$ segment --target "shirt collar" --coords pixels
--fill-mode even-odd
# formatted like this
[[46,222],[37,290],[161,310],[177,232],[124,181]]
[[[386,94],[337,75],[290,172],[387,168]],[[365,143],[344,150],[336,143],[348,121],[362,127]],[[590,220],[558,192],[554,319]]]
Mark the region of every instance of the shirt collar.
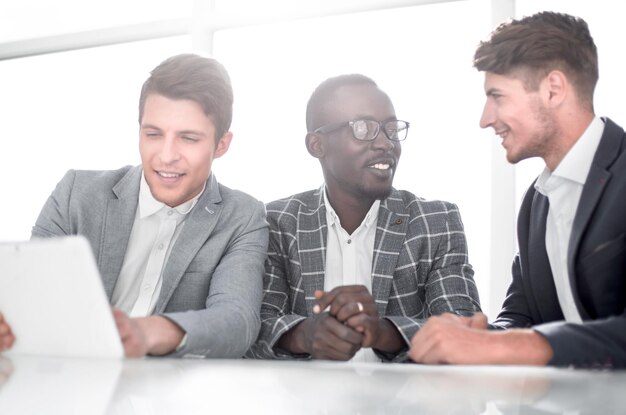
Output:
[[[139,208],[140,218],[144,218],[152,215],[158,212],[162,209],[172,209],[172,208],[155,199],[151,192],[144,175],[142,171],[140,186],[139,197]],[[195,197],[184,203],[173,208],[177,212],[182,215],[186,215],[191,211],[206,188],[206,181],[203,188]]]
[[604,129],[604,123],[600,118],[595,117],[582,135],[561,161],[553,173],[554,175],[568,179],[584,185],[588,174],[601,137]]
[[[360,226],[370,227],[376,222],[378,217],[378,213],[381,201],[378,199],[373,203]],[[324,203],[326,210],[328,214],[327,216],[330,220],[329,226],[335,224],[341,226],[339,217],[334,210],[328,199],[327,194],[326,188],[324,185]]]
[[557,168],[552,172],[546,167],[537,180],[535,187],[539,192],[545,195],[546,191],[549,186],[549,180],[552,176],[565,179],[584,185],[604,130],[604,123],[600,117],[595,117],[580,138],[576,142],[557,166]]

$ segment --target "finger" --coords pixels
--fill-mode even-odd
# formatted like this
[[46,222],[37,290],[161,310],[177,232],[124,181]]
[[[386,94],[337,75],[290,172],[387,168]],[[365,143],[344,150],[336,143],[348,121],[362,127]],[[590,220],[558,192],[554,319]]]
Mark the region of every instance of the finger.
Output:
[[363,335],[362,347],[371,347],[374,343],[377,336],[377,328],[378,320],[373,319],[364,313],[360,313],[352,317],[345,322],[346,325],[359,333]]
[[[320,312],[326,310],[327,306],[331,306],[331,315],[334,309],[335,313],[340,306],[348,302],[350,302],[352,297],[346,297],[346,295],[364,293],[368,293],[367,288],[362,285],[351,285],[347,286],[339,286],[328,292],[326,292],[318,299],[318,303]],[[366,299],[364,298],[354,300],[357,301],[363,301]]]
[[478,312],[480,313],[476,313],[471,317],[470,318],[470,322],[469,326],[470,328],[481,329],[487,329],[488,325],[488,320],[486,315],[485,314]]
[[325,313],[326,318],[316,326],[312,343],[313,357],[322,359],[343,360],[348,360],[357,352],[360,347],[360,339],[358,334],[354,338],[349,335],[351,330],[347,328],[332,317]]
[[[316,290],[314,293],[314,298],[319,301],[321,299],[327,294],[325,291],[320,290]],[[323,312],[325,307],[323,309],[319,304],[315,304],[313,308],[313,313],[315,314],[319,314]]]
[[360,344],[355,344],[340,338],[331,333],[327,333],[327,336],[320,340],[314,345],[315,355],[316,358],[320,358],[336,360],[348,360],[353,357],[356,352],[361,348]]
[[350,343],[354,345],[361,345],[363,337],[363,335],[352,328],[347,326],[335,319],[328,319],[325,325],[334,336],[343,341]]
[[[374,302],[372,297],[368,295],[369,296],[364,296],[363,300],[359,301],[359,300],[355,298],[356,301],[352,301],[345,304],[340,307],[337,311],[335,316],[340,322],[345,322],[354,316],[361,314],[365,314],[373,318],[378,318],[378,313],[376,304]],[[332,315],[332,307],[330,312]]]

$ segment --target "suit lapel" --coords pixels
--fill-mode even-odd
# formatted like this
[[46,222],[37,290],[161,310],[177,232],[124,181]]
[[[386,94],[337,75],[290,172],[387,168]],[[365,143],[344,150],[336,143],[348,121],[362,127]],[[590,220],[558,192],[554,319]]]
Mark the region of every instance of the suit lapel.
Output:
[[590,317],[580,302],[575,272],[575,260],[579,249],[582,236],[605,189],[612,176],[608,168],[615,160],[620,151],[621,139],[624,131],[610,120],[605,119],[605,128],[595,155],[581,195],[572,227],[568,251],[568,267],[571,287],[583,320]]
[[408,210],[404,204],[401,195],[394,189],[391,195],[381,203],[378,214],[377,226],[374,247],[372,266],[372,294],[376,302],[379,315],[385,315],[398,258],[406,237],[409,219]]
[[162,287],[155,309],[155,313],[162,313],[192,260],[196,257],[197,253],[206,241],[218,222],[223,208],[221,204],[222,200],[217,181],[212,173],[208,181],[205,191],[185,221],[182,229],[169,255],[162,274]]
[[122,266],[135,217],[138,201],[138,196],[142,170],[140,166],[135,166],[111,189],[117,198],[109,200],[106,207],[106,215],[103,227],[103,240],[98,257],[98,267],[101,273],[104,287],[107,295],[110,300]]
[[312,194],[310,198],[305,201],[305,205],[301,207],[298,212],[296,233],[297,243],[301,268],[301,281],[297,282],[303,286],[307,311],[307,315],[313,315],[312,309],[315,303],[314,296],[315,290],[324,290],[324,282],[326,258],[326,248],[327,232],[326,211],[323,200],[323,196],[324,186]]

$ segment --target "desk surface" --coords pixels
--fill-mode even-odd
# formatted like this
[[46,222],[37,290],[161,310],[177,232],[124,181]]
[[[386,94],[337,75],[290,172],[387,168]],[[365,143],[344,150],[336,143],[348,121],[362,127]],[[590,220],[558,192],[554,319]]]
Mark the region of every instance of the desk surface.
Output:
[[103,360],[65,359],[6,356],[0,356],[0,414],[90,414],[112,415],[175,414],[361,414],[622,414],[626,412],[626,371],[611,372],[519,367],[425,366],[412,364],[256,361],[252,360],[181,360],[177,359]]

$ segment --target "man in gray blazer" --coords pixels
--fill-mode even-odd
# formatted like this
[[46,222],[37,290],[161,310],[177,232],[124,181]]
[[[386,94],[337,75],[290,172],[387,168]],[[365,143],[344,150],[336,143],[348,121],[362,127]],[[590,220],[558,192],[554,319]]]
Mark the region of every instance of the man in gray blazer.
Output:
[[370,78],[356,74],[327,79],[315,90],[308,103],[306,145],[309,153],[320,161],[325,180],[323,187],[267,204],[270,240],[265,270],[261,334],[247,355],[259,358],[311,358],[345,360],[404,360],[411,338],[429,316],[447,312],[468,315],[480,309],[472,268],[468,263],[466,241],[457,206],[443,201],[426,201],[408,192],[394,189],[392,183],[401,152],[400,141],[406,138],[409,123],[397,119],[390,99]]
[[592,368],[626,368],[626,132],[610,119],[597,117],[594,112],[593,94],[598,78],[598,59],[596,47],[586,22],[574,16],[550,12],[543,12],[502,24],[476,49],[474,66],[485,73],[486,102],[480,123],[483,128],[491,127],[501,139],[509,162],[514,163],[530,157],[542,157],[547,166],[526,192],[520,210],[517,229],[519,252],[514,260],[512,281],[500,314],[490,327],[507,330],[487,330],[486,317],[478,315],[472,318],[446,317],[432,319],[414,339],[410,355],[416,361],[430,363],[552,365]]
[[[141,166],[126,167],[113,171],[69,171],[57,186],[43,208],[32,231],[32,237],[50,237],[80,234],[88,239],[94,252],[107,295],[111,301],[126,356],[161,355],[192,357],[241,357],[257,337],[260,325],[259,311],[262,297],[263,262],[266,256],[268,234],[264,205],[249,196],[221,185],[211,173],[212,160],[226,154],[232,138],[230,129],[233,97],[229,76],[223,66],[214,60],[190,54],[170,57],[154,69],[142,88],[139,109]],[[0,334],[5,333],[0,345],[9,345],[12,341],[8,325],[0,319]]]

